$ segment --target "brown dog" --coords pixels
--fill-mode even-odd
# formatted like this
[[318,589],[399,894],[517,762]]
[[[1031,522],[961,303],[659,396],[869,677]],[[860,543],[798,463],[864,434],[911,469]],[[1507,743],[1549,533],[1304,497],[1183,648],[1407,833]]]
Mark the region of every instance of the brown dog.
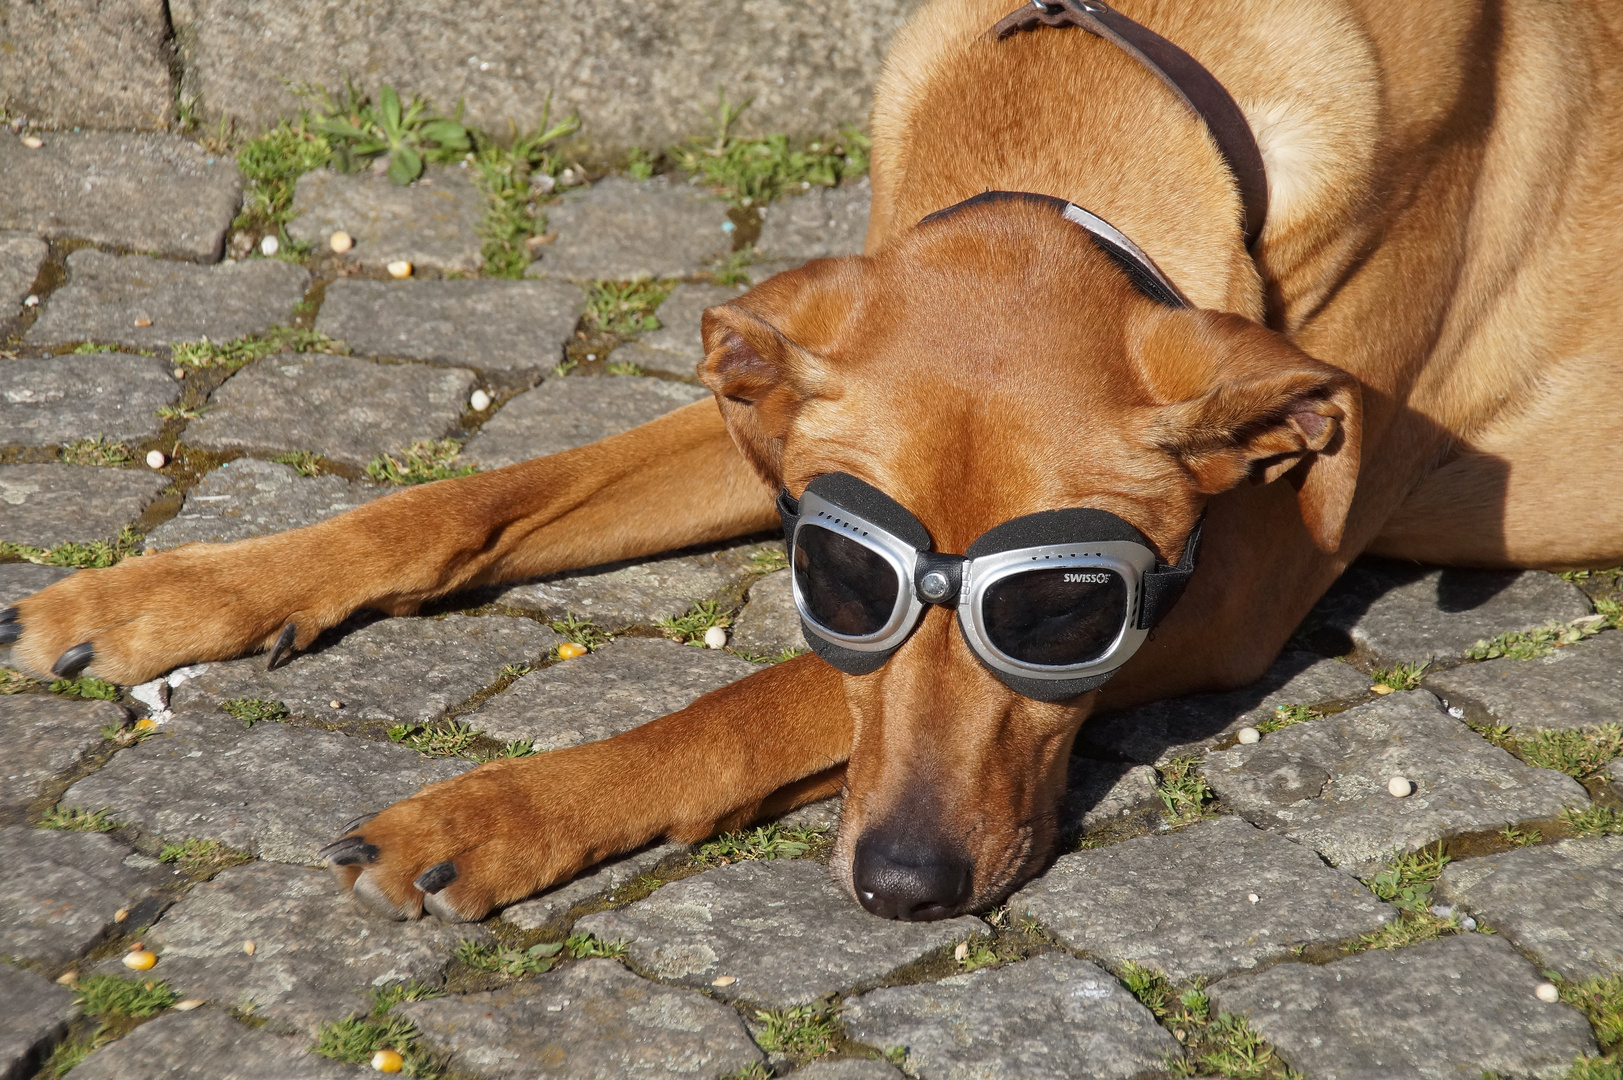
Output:
[[[1206,540],[1198,574],[1154,639],[1102,690],[1052,705],[1023,697],[989,675],[939,606],[879,671],[850,677],[809,655],[770,668],[606,742],[486,765],[399,803],[354,831],[338,873],[380,911],[454,918],[475,918],[657,836],[690,841],[843,789],[847,795],[833,872],[851,888],[859,839],[891,861],[876,911],[931,918],[990,906],[1044,864],[1074,734],[1093,710],[1254,680],[1320,594],[1359,552],[1472,566],[1607,566],[1623,558],[1623,345],[1623,201],[1623,6],[1599,2],[1439,0],[1424,11],[1367,0],[1122,0],[1125,13],[1193,53],[1237,99],[1263,152],[1271,195],[1266,229],[1253,252],[1242,241],[1237,189],[1202,122],[1130,56],[1080,30],[1040,29],[996,41],[986,35],[1013,0],[936,0],[917,15],[896,43],[874,107],[874,206],[866,256],[813,262],[706,314],[703,377],[721,408],[702,402],[604,442],[494,472],[402,492],[318,526],[226,546],[194,545],[72,577],[20,603],[18,656],[39,671],[88,642],[96,674],[130,684],[179,664],[308,642],[364,605],[403,615],[453,590],[773,528],[773,494],[835,471],[859,476],[913,512],[944,553],[1017,516],[1060,507],[1099,507],[1130,521],[1173,561],[1204,511]],[[1181,310],[1147,300],[1088,236],[1049,208],[1019,201],[981,203],[920,226],[925,216],[988,189],[1048,193],[1088,208],[1134,239],[1197,307]]]

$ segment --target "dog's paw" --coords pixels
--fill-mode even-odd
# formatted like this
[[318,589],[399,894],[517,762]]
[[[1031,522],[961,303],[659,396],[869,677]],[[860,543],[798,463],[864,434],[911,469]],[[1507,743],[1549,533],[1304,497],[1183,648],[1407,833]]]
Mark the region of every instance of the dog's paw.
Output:
[[0,644],[13,644],[12,660],[36,674],[70,678],[86,673],[124,685],[138,684],[186,663],[230,658],[265,647],[285,652],[297,643],[308,644],[323,628],[307,617],[302,627],[286,601],[277,599],[278,586],[258,579],[253,560],[239,557],[228,545],[193,545],[170,552],[127,559],[111,568],[80,571],[0,611]]
[[495,908],[516,901],[569,876],[594,860],[577,822],[567,822],[547,806],[560,804],[558,785],[543,795],[534,782],[545,768],[541,757],[487,763],[461,776],[431,786],[377,814],[355,819],[340,830],[342,836],[319,853],[343,885],[351,889],[358,902],[391,919],[416,919],[426,911],[449,923],[481,920]]

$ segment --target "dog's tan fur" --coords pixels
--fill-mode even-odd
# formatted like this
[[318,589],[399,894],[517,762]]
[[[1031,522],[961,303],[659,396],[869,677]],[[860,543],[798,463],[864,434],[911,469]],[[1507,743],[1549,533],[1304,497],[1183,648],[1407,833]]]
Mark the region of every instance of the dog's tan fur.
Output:
[[[434,901],[442,912],[473,918],[661,834],[687,840],[841,789],[848,794],[834,866],[848,886],[855,840],[869,830],[921,829],[974,863],[969,909],[994,902],[1044,863],[1073,736],[1091,710],[1255,679],[1345,563],[1364,550],[1443,564],[1547,567],[1613,564],[1623,557],[1622,289],[1614,272],[1623,254],[1623,9],[1605,3],[1442,0],[1424,10],[1371,0],[1239,0],[1226,4],[1123,0],[1121,10],[1183,46],[1225,83],[1249,118],[1267,161],[1273,205],[1255,257],[1241,244],[1238,196],[1203,125],[1130,58],[1080,31],[1046,29],[991,43],[984,34],[1013,0],[934,0],[898,38],[875,99],[874,209],[865,257],[814,262],[707,314],[705,378],[721,408],[704,402],[592,447],[395,495],[322,525],[232,546],[193,546],[72,577],[21,603],[20,659],[42,671],[73,644],[94,642],[96,673],[130,683],[179,664],[264,648],[291,621],[301,647],[362,605],[402,613],[459,587],[642,554],[771,527],[771,490],[838,469],[866,478],[910,508],[947,552],[1009,517],[1063,505],[1101,506],[1134,522],[1170,557],[1204,508],[1208,537],[1199,573],[1168,621],[1105,690],[1056,706],[1019,698],[981,669],[939,607],[879,673],[847,678],[808,656],[762,671],[679,712],[602,743],[482,767],[398,804],[358,830],[376,855],[339,873],[376,907],[410,916],[425,903],[412,878],[446,859],[458,876]],[[1077,229],[1039,206],[984,204],[916,229],[919,218],[989,188],[1070,198],[1122,228],[1203,311],[1178,312],[1146,302]]]

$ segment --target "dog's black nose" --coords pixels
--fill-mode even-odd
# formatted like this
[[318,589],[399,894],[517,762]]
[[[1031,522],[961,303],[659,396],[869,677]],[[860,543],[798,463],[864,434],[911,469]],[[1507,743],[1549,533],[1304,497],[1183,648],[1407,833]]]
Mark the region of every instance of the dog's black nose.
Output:
[[853,883],[861,906],[876,916],[904,921],[930,921],[956,916],[971,895],[973,863],[962,853],[915,838],[872,829],[857,840],[853,862]]

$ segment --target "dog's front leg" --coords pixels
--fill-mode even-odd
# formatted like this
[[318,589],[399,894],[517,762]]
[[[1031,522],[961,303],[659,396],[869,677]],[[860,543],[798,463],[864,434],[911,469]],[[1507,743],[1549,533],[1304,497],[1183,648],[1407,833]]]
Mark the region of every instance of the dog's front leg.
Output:
[[492,472],[408,489],[314,526],[231,544],[195,544],[72,575],[0,614],[0,643],[16,639],[15,657],[34,671],[73,675],[82,670],[124,684],[139,683],[180,664],[234,657],[258,649],[302,648],[362,606],[408,615],[424,601],[465,587],[637,556],[756,531],[777,523],[771,493],[738,453],[712,401],[701,401],[608,440]]
[[584,867],[662,836],[689,843],[771,812],[835,792],[851,745],[852,729],[840,675],[809,654],[763,670],[703,697],[687,708],[603,741],[525,758],[490,762],[449,781],[432,785],[358,826],[323,852],[337,875],[366,904],[394,918],[415,917],[425,908],[446,920],[471,920],[572,876]]

